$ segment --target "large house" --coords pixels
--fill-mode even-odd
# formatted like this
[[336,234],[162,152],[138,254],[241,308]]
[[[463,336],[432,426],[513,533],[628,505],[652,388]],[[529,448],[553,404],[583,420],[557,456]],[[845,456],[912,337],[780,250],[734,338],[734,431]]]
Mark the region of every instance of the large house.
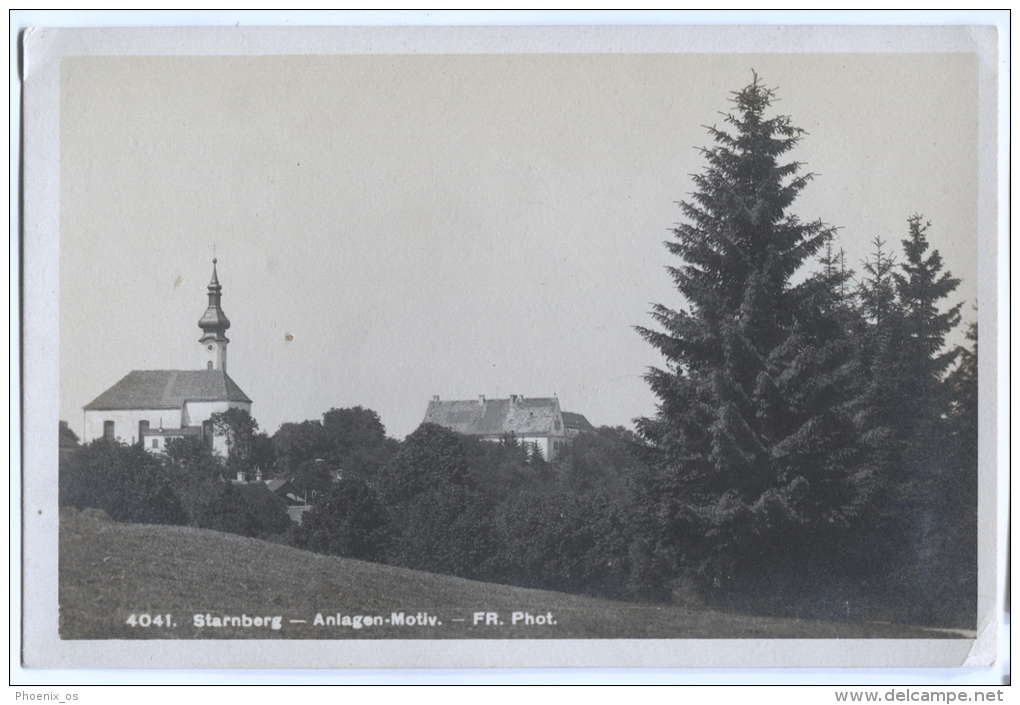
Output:
[[509,437],[538,449],[547,460],[554,460],[569,441],[581,432],[592,430],[592,426],[582,414],[561,411],[558,397],[527,398],[521,395],[512,395],[505,399],[491,399],[481,396],[476,400],[458,400],[444,401],[435,395],[429,404],[423,422],[440,425],[462,434],[490,441],[500,441]]
[[148,450],[159,452],[165,449],[167,442],[175,438],[198,437],[225,455],[227,451],[225,438],[214,433],[211,418],[213,414],[232,408],[240,408],[250,413],[252,401],[227,373],[227,347],[229,340],[225,335],[230,323],[221,307],[222,288],[219,282],[216,268],[217,260],[213,258],[213,272],[208,288],[208,305],[198,324],[202,334],[199,340],[201,368],[193,370],[133,370],[84,407],[84,443],[101,437],[128,443],[139,443]]

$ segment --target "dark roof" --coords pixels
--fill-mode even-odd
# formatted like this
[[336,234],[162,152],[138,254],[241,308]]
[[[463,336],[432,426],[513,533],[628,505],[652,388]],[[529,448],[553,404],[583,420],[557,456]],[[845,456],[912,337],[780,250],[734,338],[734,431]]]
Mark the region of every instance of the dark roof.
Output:
[[131,372],[84,407],[88,410],[140,409],[179,409],[187,401],[230,401],[252,403],[250,399],[223,370],[136,370]]
[[594,428],[584,415],[578,413],[563,411],[562,416],[565,428],[583,431],[592,431]]
[[492,436],[513,433],[517,435],[533,435],[562,434],[562,428],[558,398],[532,398],[516,397],[509,399],[487,399],[452,401],[442,401],[434,400],[429,403],[424,422],[440,425],[466,435]]

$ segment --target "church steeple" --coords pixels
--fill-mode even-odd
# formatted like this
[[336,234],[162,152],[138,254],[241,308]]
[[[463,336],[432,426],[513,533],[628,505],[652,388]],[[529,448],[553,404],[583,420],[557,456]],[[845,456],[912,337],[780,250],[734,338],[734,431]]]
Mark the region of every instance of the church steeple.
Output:
[[199,341],[202,346],[202,357],[205,369],[214,369],[226,371],[226,347],[229,341],[225,334],[230,325],[229,320],[221,308],[221,296],[222,288],[219,282],[217,272],[217,260],[214,256],[212,261],[213,265],[212,277],[207,288],[208,300],[208,305],[197,325],[204,331]]

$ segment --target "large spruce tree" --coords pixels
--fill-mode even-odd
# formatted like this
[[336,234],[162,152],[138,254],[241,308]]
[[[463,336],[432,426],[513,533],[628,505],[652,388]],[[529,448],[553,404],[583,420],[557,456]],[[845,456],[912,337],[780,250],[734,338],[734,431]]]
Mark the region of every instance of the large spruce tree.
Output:
[[920,214],[908,218],[908,235],[902,242],[905,257],[898,270],[893,273],[901,316],[902,337],[898,347],[898,385],[894,392],[900,403],[896,427],[903,453],[899,469],[902,477],[900,511],[910,521],[902,538],[901,591],[912,596],[913,618],[927,622],[947,623],[970,611],[968,606],[961,607],[959,586],[967,584],[966,572],[961,576],[961,556],[973,557],[977,544],[959,541],[976,510],[975,494],[971,493],[977,458],[961,463],[959,441],[954,435],[952,387],[946,377],[959,356],[959,348],[946,348],[946,336],[959,324],[961,303],[947,305],[947,300],[961,282],[946,270],[939,251],[931,248],[928,239],[929,224]]
[[659,400],[656,417],[637,420],[640,431],[661,449],[664,460],[658,489],[662,550],[680,566],[692,567],[705,585],[722,588],[757,585],[788,586],[790,575],[804,576],[840,562],[841,540],[869,500],[875,468],[855,426],[851,403],[859,373],[845,318],[831,313],[845,282],[828,267],[807,276],[796,276],[831,240],[834,230],[819,220],[801,221],[790,208],[813,176],[787,156],[804,134],[787,116],[768,114],[775,94],[755,77],[750,85],[733,94],[734,111],[725,115],[726,127],[707,128],[715,144],[701,150],[707,167],[693,178],[696,189],[680,206],[683,218],[666,247],[680,261],[667,268],[684,301],[681,310],[657,304],[651,313],[658,327],[637,329],[665,357],[666,366],[651,369],[646,377]]
[[960,323],[961,302],[944,309],[944,300],[960,285],[960,280],[945,270],[939,250],[929,251],[930,245],[926,234],[931,225],[916,213],[908,219],[908,236],[902,242],[906,258],[899,271],[894,273],[896,289],[903,312],[907,346],[903,353],[913,364],[911,379],[913,387],[909,396],[913,406],[911,417],[920,425],[934,425],[948,413],[950,402],[947,387],[944,383],[945,375],[957,358],[958,348],[945,349],[946,336]]

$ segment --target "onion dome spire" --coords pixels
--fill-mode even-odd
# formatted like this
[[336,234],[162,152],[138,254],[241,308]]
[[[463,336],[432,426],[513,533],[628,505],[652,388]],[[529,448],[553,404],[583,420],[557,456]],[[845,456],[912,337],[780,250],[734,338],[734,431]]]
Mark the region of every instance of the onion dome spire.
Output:
[[212,261],[213,265],[212,277],[207,288],[208,302],[207,308],[197,324],[204,331],[200,343],[211,339],[220,340],[226,340],[225,332],[230,326],[229,320],[221,308],[221,294],[222,288],[219,282],[217,272],[217,260],[214,256]]

